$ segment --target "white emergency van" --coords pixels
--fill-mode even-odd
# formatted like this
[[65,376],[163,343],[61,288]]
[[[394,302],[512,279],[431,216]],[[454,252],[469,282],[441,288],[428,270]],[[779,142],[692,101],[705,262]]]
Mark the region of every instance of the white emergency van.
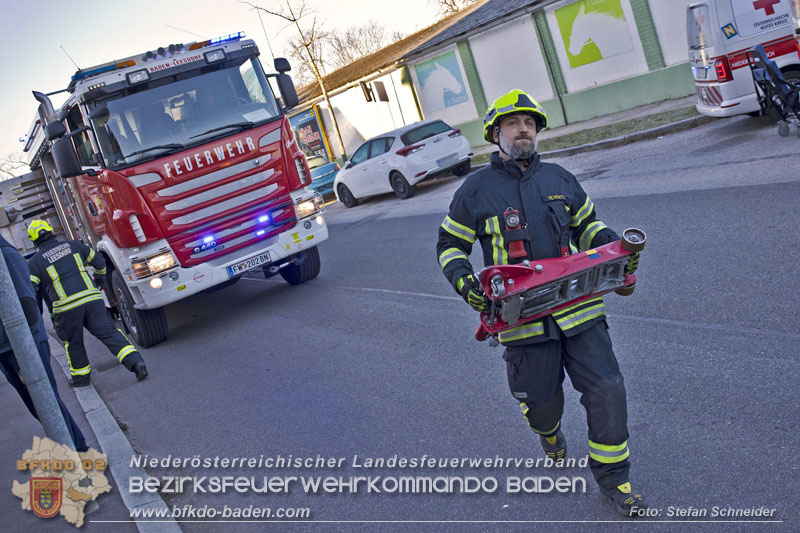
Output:
[[719,117],[758,112],[759,106],[746,54],[749,49],[758,44],[762,45],[770,58],[776,62],[787,79],[800,81],[800,0],[704,0],[687,5],[687,32],[690,61],[698,94],[697,109],[702,114]]

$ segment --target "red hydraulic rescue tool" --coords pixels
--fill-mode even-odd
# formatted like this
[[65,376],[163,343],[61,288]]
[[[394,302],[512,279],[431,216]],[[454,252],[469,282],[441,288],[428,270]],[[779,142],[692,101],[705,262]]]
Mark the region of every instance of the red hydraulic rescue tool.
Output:
[[[597,296],[613,291],[621,295],[629,295],[633,293],[636,281],[635,274],[626,274],[624,270],[630,255],[644,249],[646,237],[643,231],[630,227],[624,231],[621,239],[591,250],[561,257],[531,261],[527,260],[515,265],[492,265],[481,270],[478,275],[481,286],[490,301],[489,309],[480,314],[481,323],[475,334],[477,340],[482,341],[491,337],[494,345],[498,333],[538,319],[553,312]],[[514,229],[514,213],[506,212],[506,229]]]

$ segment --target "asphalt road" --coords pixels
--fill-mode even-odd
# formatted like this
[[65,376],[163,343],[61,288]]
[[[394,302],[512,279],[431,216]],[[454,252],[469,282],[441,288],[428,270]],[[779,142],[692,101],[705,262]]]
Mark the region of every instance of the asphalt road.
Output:
[[[342,468],[149,468],[150,475],[317,476],[473,476],[498,480],[498,491],[469,494],[368,494],[364,485],[357,494],[306,494],[298,484],[289,494],[192,493],[163,494],[168,505],[308,507],[315,523],[249,524],[182,522],[184,530],[259,529],[282,531],[452,531],[527,530],[539,526],[516,521],[615,521],[620,518],[600,494],[587,469],[503,468],[354,468],[354,457],[461,458],[538,458],[542,451],[507,389],[501,351],[471,338],[478,319],[445,282],[435,258],[436,232],[460,178],[424,185],[410,201],[381,196],[349,211],[335,204],[329,207],[330,239],[321,246],[322,272],[316,280],[295,288],[279,279],[244,279],[230,288],[170,306],[171,339],[144,352],[151,378],[138,384],[94,343],[94,382],[138,452],[155,457],[345,457]],[[779,138],[774,127],[760,119],[734,118],[633,145],[556,160],[578,175],[605,223],[618,230],[634,225],[648,232],[635,295],[606,297],[612,339],[627,384],[633,482],[660,513],[651,520],[668,520],[669,508],[708,508],[708,521],[714,508],[774,508],[773,523],[670,523],[658,529],[730,531],[797,530],[800,474],[797,457],[799,348],[797,288],[800,245],[796,237],[800,138]],[[508,476],[560,476],[585,478],[586,493],[514,494],[504,491]],[[562,424],[574,457],[588,454],[584,411],[567,379],[567,404]],[[646,531],[653,525],[626,521],[599,527]],[[558,523],[545,526],[557,531],[584,529],[581,523]]]

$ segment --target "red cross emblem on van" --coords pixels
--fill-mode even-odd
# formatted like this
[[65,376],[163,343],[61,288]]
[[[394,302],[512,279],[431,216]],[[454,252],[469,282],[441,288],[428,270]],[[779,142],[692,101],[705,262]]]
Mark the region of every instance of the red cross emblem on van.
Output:
[[753,2],[754,10],[764,9],[767,16],[772,15],[775,13],[774,5],[779,3],[781,0],[757,0]]

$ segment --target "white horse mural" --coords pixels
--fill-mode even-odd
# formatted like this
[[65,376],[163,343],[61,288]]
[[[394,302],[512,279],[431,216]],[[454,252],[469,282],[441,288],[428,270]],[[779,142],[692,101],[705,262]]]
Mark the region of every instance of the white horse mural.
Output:
[[437,63],[435,68],[428,76],[422,85],[422,90],[424,101],[430,105],[429,110],[433,111],[447,107],[445,100],[445,91],[449,91],[455,95],[461,94],[465,90],[463,86],[448,69]]
[[579,55],[587,44],[594,43],[600,51],[602,58],[606,58],[626,52],[632,49],[632,45],[629,33],[627,22],[608,13],[596,12],[586,12],[582,4],[573,23],[568,47],[569,53],[573,56]]

